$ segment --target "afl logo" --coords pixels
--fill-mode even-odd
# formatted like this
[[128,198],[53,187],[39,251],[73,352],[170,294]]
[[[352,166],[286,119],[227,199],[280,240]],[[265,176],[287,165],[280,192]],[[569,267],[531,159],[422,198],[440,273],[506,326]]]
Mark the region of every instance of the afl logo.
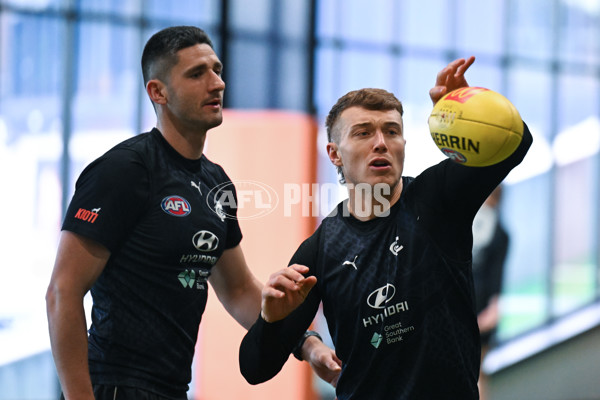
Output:
[[198,232],[194,235],[192,240],[194,246],[197,250],[205,252],[209,252],[213,251],[217,249],[219,243],[219,239],[216,235],[209,231],[202,230]]
[[385,304],[392,300],[395,294],[395,287],[389,283],[384,286],[375,290],[368,296],[367,300],[367,304],[371,307],[377,309],[385,309]]
[[458,163],[465,163],[467,160],[465,156],[457,151],[453,149],[446,148],[442,148],[441,151],[449,158]]
[[164,198],[161,203],[162,210],[171,215],[179,217],[185,217],[191,213],[191,207],[188,201],[182,197],[176,195],[172,195]]

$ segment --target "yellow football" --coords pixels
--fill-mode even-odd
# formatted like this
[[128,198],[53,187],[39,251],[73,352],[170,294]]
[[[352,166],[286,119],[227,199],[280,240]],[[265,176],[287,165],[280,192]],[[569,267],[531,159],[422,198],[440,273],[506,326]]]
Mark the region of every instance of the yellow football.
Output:
[[518,111],[506,97],[494,91],[480,87],[466,87],[452,91],[441,98],[434,107],[428,121],[431,136],[437,147],[448,157],[454,161],[463,165],[480,167],[492,165],[501,162],[512,154],[520,144],[523,133],[523,123]]

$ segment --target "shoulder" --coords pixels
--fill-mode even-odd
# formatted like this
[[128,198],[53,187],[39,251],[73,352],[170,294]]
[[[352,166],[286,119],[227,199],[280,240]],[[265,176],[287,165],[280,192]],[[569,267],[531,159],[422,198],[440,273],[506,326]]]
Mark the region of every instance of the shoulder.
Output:
[[161,147],[160,137],[160,132],[155,129],[154,130],[133,136],[117,144],[109,150],[108,150],[106,154],[117,153],[125,153],[129,152],[141,155],[148,151],[149,148],[154,147]]
[[318,256],[319,252],[319,241],[321,230],[321,225],[315,232],[309,237],[302,242],[298,248],[290,261],[289,265],[296,264],[306,265],[310,267],[316,264],[316,260]]
[[149,174],[147,164],[148,162],[147,149],[144,149],[149,139],[147,134],[141,134],[128,139],[116,145],[85,167],[78,178],[76,186],[78,188],[89,182],[103,191],[103,187],[111,190],[115,188],[114,185],[129,185],[147,180]]
[[114,165],[119,165],[138,162],[142,162],[150,156],[149,147],[157,146],[158,145],[152,137],[152,132],[147,132],[132,137],[117,144],[106,152],[94,162],[98,163]]
[[214,180],[218,183],[231,182],[231,180],[221,165],[212,161],[207,157],[203,153],[202,158],[203,174],[210,178]]
[[322,225],[320,225],[313,233],[313,234],[303,241],[299,247],[299,250],[301,250],[309,252],[317,252],[318,250],[321,235],[322,229]]

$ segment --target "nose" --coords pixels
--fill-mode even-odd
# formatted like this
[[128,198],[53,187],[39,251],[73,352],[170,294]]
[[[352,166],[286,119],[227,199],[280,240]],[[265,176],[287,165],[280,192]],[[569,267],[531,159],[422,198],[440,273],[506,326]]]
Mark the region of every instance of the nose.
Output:
[[221,76],[222,75],[220,75],[213,71],[212,74],[213,74],[213,78],[211,81],[211,90],[214,91],[223,91],[225,88],[225,83]]
[[387,146],[384,133],[380,130],[377,130],[377,131],[374,136],[374,140],[373,145],[374,151],[379,152],[383,152],[387,151]]

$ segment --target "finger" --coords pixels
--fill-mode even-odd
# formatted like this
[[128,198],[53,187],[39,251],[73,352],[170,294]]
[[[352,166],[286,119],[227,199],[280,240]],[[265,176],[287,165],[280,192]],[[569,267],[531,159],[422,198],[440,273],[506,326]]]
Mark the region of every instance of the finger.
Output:
[[335,362],[336,362],[341,368],[342,364],[341,358],[340,360],[334,352],[332,356],[332,357]]
[[270,298],[277,298],[277,299],[281,298],[285,296],[284,292],[276,288],[269,286],[264,286],[262,290],[262,298],[266,300]]
[[444,86],[448,77],[452,73],[452,69],[448,66],[443,68],[443,69],[439,71],[436,77],[436,82],[435,86]]
[[271,275],[270,280],[274,282],[276,280],[281,278],[282,277],[285,279],[292,280],[290,281],[296,282],[300,281],[304,279],[304,275],[298,272],[293,268],[285,268]]
[[341,371],[341,362],[338,363],[334,361],[330,361],[327,365],[328,369],[333,372],[337,372]]
[[314,287],[317,281],[317,277],[311,276],[306,278],[302,281],[298,283],[299,288],[300,287],[301,291],[304,296]]
[[455,75],[458,76],[462,76],[470,66],[474,63],[475,59],[475,57],[473,56],[471,56],[462,64],[458,67],[456,72]]
[[283,275],[279,275],[270,281],[269,285],[275,288],[280,290],[297,291],[300,287],[295,279],[291,279],[290,277]]
[[339,374],[337,375],[331,380],[330,384],[335,388],[337,387],[337,384],[340,376]]
[[463,58],[459,58],[449,63],[447,67],[452,71],[451,75],[454,75],[459,68],[466,63],[466,60]]
[[307,266],[299,264],[293,264],[288,267],[288,268],[296,271],[302,274],[306,274],[309,270],[309,269]]
[[283,273],[282,275],[291,280],[297,283],[302,281],[305,279],[305,275],[299,272],[294,268],[287,268]]

